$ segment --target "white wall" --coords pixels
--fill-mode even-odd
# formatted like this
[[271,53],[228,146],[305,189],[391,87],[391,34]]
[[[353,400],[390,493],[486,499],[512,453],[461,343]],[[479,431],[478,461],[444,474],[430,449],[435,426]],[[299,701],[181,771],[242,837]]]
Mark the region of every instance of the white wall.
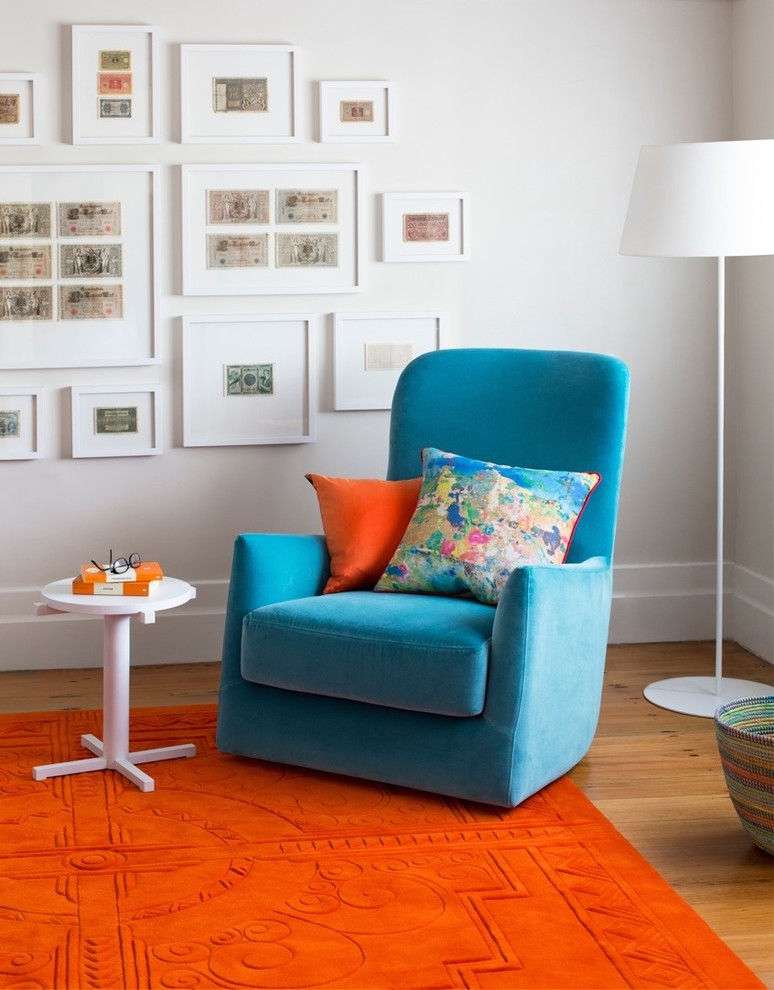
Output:
[[[89,620],[31,618],[31,605],[41,584],[72,573],[82,559],[107,552],[138,550],[199,587],[199,600],[132,634],[137,662],[217,659],[233,536],[243,530],[319,531],[317,507],[305,471],[354,476],[384,475],[388,412],[332,412],[330,314],[340,310],[444,310],[449,316],[449,345],[550,347],[605,351],[626,359],[633,371],[630,431],[617,546],[616,599],[611,637],[617,641],[711,638],[714,513],[714,264],[620,257],[618,243],[639,148],[643,144],[733,137],[733,64],[770,58],[771,48],[755,36],[772,5],[766,0],[590,0],[398,0],[366,4],[359,0],[236,0],[217,8],[200,0],[133,1],[130,22],[158,25],[161,34],[162,142],[154,146],[74,146],[69,143],[69,24],[105,24],[105,5],[97,0],[68,0],[64,3],[5,10],[0,43],[0,69],[42,73],[41,147],[0,147],[2,163],[154,162],[162,166],[160,285],[162,363],[145,368],[2,371],[0,385],[42,385],[46,391],[46,459],[0,463],[4,521],[0,539],[0,668],[99,663],[99,624]],[[361,294],[198,298],[180,295],[179,164],[185,162],[341,162],[361,162],[364,182],[364,290]],[[245,313],[315,312],[320,320],[314,348],[319,411],[315,445],[182,448],[180,318],[185,313]],[[178,143],[179,43],[292,43],[301,47],[301,144],[198,146]],[[69,459],[66,390],[72,384],[159,383],[165,391],[164,452],[159,458]],[[466,190],[472,201],[473,256],[468,263],[405,265],[378,261],[378,195],[384,191]],[[314,140],[315,81],[327,79],[386,79],[396,83],[397,141],[383,145],[327,145]],[[758,337],[752,332],[746,359],[738,362],[739,393],[758,365]],[[755,448],[754,433],[736,456],[743,472],[772,453]],[[737,504],[762,515],[753,477]],[[750,44],[733,32],[734,8],[742,3]],[[766,563],[746,554],[744,565],[772,587]],[[758,102],[753,67],[745,70],[745,104]],[[761,518],[759,531],[771,541],[772,519]],[[755,113],[745,129],[766,127]],[[739,527],[737,545],[752,542]]]

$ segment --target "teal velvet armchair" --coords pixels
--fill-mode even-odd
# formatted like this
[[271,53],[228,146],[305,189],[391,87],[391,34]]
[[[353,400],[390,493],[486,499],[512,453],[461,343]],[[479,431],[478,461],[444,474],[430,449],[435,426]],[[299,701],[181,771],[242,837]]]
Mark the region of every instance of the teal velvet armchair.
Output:
[[602,689],[611,599],[612,561],[626,427],[628,371],[617,358],[587,353],[509,349],[450,349],[419,356],[401,374],[392,405],[387,479],[418,477],[422,448],[431,447],[498,464],[599,473],[601,478],[578,522],[566,563],[522,566],[512,572],[496,606],[467,597],[361,591],[321,594],[329,574],[329,557],[323,535],[242,534],[235,543],[225,628],[217,739],[221,751],[386,782],[510,808],[572,768],[588,752],[597,724]]

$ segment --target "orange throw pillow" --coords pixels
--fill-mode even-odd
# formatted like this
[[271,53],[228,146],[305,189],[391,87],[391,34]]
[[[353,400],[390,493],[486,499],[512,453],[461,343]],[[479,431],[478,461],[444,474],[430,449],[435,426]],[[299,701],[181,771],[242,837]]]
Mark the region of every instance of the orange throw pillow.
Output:
[[317,494],[324,533],[330,557],[331,576],[323,590],[324,594],[358,589],[373,588],[389,562],[401,539],[417,505],[422,478],[394,481],[371,479],[342,479],[307,473],[307,478],[314,487]]

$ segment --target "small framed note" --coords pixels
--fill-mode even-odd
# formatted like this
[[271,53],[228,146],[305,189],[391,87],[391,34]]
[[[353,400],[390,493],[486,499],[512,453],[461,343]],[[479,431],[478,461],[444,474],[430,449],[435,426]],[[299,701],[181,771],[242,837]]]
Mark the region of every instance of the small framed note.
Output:
[[154,385],[136,385],[102,386],[71,386],[72,457],[109,457],[153,455],[161,453],[160,432],[159,387]]
[[469,202],[467,193],[384,193],[382,199],[382,261],[387,262],[445,262],[467,260],[469,256]]
[[38,127],[39,74],[30,74],[0,73],[0,145],[31,145],[40,143]]
[[394,141],[394,86],[391,82],[377,81],[347,82],[321,81],[319,85],[319,142],[342,143],[364,143]]
[[43,457],[43,390],[39,388],[0,387],[0,460],[38,459]]

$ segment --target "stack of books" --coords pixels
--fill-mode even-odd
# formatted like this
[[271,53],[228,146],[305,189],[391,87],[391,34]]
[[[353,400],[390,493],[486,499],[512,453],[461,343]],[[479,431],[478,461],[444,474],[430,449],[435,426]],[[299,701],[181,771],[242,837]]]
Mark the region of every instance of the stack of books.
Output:
[[151,596],[163,577],[162,569],[157,561],[141,562],[137,567],[118,573],[108,570],[102,570],[91,563],[81,565],[79,575],[73,579],[72,592],[77,595]]

